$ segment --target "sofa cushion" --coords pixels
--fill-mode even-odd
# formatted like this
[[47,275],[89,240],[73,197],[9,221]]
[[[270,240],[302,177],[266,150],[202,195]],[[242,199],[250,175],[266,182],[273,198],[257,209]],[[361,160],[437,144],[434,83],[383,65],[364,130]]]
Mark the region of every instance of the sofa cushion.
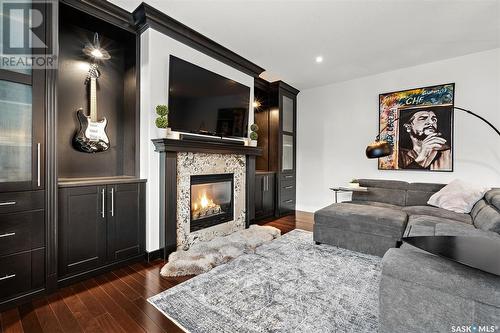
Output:
[[474,226],[454,220],[432,216],[422,215],[411,215],[408,219],[408,223],[404,235],[404,237],[448,235],[462,235],[467,234],[471,231],[475,230]]
[[333,204],[314,213],[314,220],[316,224],[339,229],[391,238],[400,239],[406,226],[407,220],[407,214],[402,211],[388,208],[365,205],[346,203]]
[[400,210],[404,207],[401,206],[385,203],[373,201],[345,201],[341,203],[347,203],[365,205],[378,207],[387,208],[398,210]]
[[414,283],[414,287],[425,286],[432,290],[437,290],[464,298],[495,306],[500,308],[500,279],[496,276],[492,274],[488,274],[476,269],[427,253],[405,249],[390,249],[384,256],[382,262],[382,275],[392,277],[399,280],[406,281]]
[[432,195],[442,189],[446,184],[428,183],[410,183],[406,195],[406,206],[418,206],[427,205],[427,202]]
[[365,201],[380,202],[400,206],[405,206],[406,198],[406,191],[409,185],[407,182],[387,180],[358,179],[360,186],[369,188],[367,192],[354,192],[352,196],[352,201]]
[[451,211],[440,208],[429,206],[409,206],[401,209],[409,215],[424,215],[444,218],[447,219],[454,220],[465,223],[472,224],[472,217],[468,214],[456,213]]
[[485,205],[475,216],[473,224],[478,228],[486,231],[490,231],[500,233],[500,212],[492,205]]
[[500,210],[500,188],[496,188],[489,191],[485,194],[485,199],[488,203],[496,208],[496,209]]

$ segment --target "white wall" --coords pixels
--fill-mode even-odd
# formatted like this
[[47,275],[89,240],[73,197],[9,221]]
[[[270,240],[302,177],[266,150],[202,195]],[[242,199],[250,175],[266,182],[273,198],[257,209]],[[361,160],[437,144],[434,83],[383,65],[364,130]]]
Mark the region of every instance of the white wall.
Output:
[[297,193],[297,210],[314,211],[331,203],[333,196],[328,187],[336,185],[344,185],[353,178],[377,178],[402,180],[412,182],[440,182],[445,183],[457,178],[472,182],[494,186],[500,186],[500,137],[484,123],[478,119],[460,111],[455,111],[454,132],[454,172],[448,173],[413,171],[378,171],[376,160],[370,160],[365,157],[365,147],[377,136],[378,124],[378,94],[387,92],[451,82],[456,82],[455,105],[468,109],[484,117],[500,129],[500,49],[488,51],[384,73],[302,91],[298,96]]
[[[159,249],[159,153],[155,152],[151,139],[159,137],[154,123],[155,116],[154,109],[157,104],[168,104],[168,90],[169,56],[173,55],[223,76],[250,87],[250,96],[253,96],[253,90],[254,78],[181,43],[152,29],[148,29],[141,36],[141,86],[140,143],[140,176],[147,179],[146,228],[146,250],[151,251]],[[249,124],[252,124],[254,119],[253,112],[249,114]],[[251,103],[251,97],[249,108],[253,110]]]

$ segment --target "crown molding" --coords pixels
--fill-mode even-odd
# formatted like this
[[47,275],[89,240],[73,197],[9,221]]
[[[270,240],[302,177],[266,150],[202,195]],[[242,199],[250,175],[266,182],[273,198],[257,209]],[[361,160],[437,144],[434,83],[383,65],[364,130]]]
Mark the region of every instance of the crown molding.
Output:
[[141,3],[137,9],[132,13],[137,32],[141,33],[150,28],[158,31],[201,52],[243,72],[254,77],[258,77],[265,69],[242,57],[237,54],[205,36],[149,5],[145,3]]

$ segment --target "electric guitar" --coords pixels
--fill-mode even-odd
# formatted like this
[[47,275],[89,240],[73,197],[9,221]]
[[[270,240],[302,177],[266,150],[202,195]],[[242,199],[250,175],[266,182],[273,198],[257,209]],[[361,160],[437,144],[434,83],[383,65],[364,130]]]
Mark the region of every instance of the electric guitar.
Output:
[[105,129],[107,124],[107,119],[105,118],[98,120],[97,115],[96,85],[97,79],[100,75],[96,64],[92,64],[89,69],[87,81],[90,85],[90,116],[84,115],[82,107],[77,110],[77,116],[80,126],[73,139],[73,147],[77,150],[87,153],[95,153],[108,150],[110,145]]

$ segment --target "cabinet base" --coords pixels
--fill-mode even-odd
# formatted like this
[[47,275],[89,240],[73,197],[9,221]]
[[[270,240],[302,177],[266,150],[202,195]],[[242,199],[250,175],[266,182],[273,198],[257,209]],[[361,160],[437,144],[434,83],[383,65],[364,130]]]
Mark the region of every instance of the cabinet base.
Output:
[[136,262],[144,261],[145,253],[143,253],[126,259],[116,262],[87,271],[75,274],[73,274],[70,276],[61,277],[58,281],[58,287],[62,287],[67,286],[72,284],[107,272],[114,269]]

